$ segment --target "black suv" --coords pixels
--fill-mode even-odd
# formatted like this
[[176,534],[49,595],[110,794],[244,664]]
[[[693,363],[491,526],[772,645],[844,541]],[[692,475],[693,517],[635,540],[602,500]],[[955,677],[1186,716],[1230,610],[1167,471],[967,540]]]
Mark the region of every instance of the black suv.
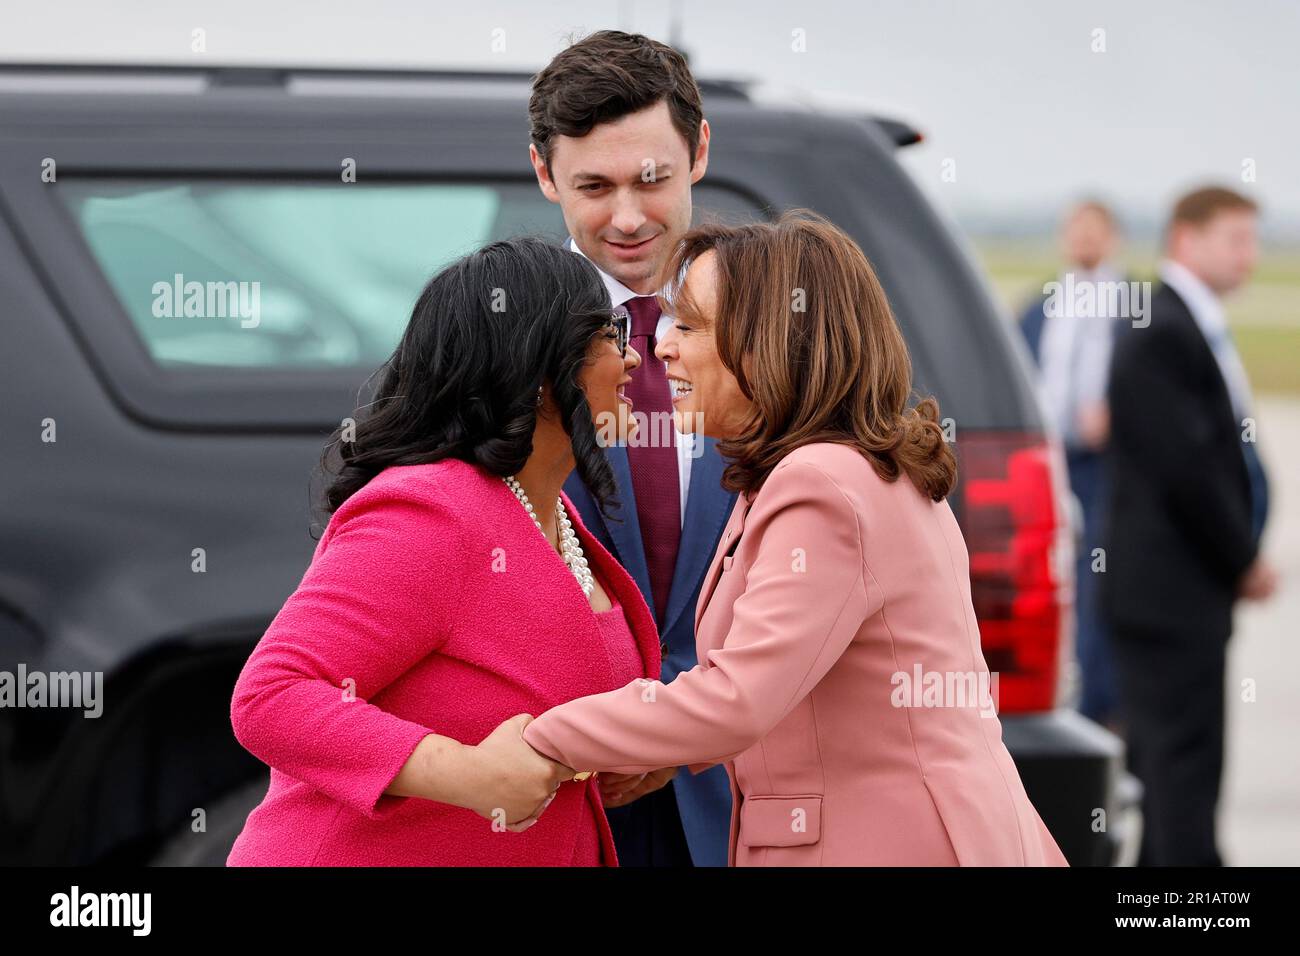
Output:
[[[526,158],[528,75],[231,68],[0,66],[0,368],[7,464],[0,473],[0,671],[102,674],[102,715],[66,707],[0,707],[0,864],[220,863],[266,785],[266,770],[233,739],[229,700],[243,661],[303,574],[314,548],[308,484],[326,434],[355,409],[370,374],[391,352],[422,284],[441,264],[490,240],[522,233],[564,236],[559,209],[542,198]],[[875,264],[910,345],[919,391],[937,394],[960,459],[960,480],[952,500],[968,541],[974,597],[988,666],[998,674],[1003,734],[1034,803],[1073,865],[1110,864],[1130,838],[1134,805],[1118,739],[1066,707],[1071,665],[1071,538],[1061,462],[1046,439],[1021,349],[970,264],[893,156],[917,135],[901,122],[761,103],[743,83],[702,83],[713,138],[708,176],[694,188],[697,217],[750,220],[793,205],[824,212],[853,236]]]

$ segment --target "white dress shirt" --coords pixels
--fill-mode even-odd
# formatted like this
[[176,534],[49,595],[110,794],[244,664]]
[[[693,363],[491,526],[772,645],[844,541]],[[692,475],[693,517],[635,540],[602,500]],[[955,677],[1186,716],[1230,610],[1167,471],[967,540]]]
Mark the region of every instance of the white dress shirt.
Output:
[[1227,387],[1238,423],[1250,415],[1252,400],[1248,377],[1228,330],[1226,318],[1220,299],[1200,278],[1180,263],[1166,259],[1159,264],[1160,279],[1175,291],[1188,307],[1202,334],[1211,348]]
[[[696,437],[693,433],[680,433],[674,427],[673,432],[677,454],[679,478],[680,523],[684,524],[690,481],[691,465]],[[609,292],[612,306],[618,306],[639,295],[608,274],[593,261]],[[674,321],[672,315],[662,314],[656,326],[656,340],[661,339]],[[567,242],[567,248],[590,260],[570,236]]]
[[[1056,430],[1069,447],[1079,445],[1078,416],[1081,408],[1105,403],[1112,343],[1114,316],[1105,314],[1106,296],[1098,294],[1095,299],[1098,307],[1093,315],[1079,315],[1069,302],[1063,314],[1048,317],[1045,322],[1040,351],[1042,389],[1049,415]],[[1105,263],[1093,271],[1074,270],[1073,286],[1122,280],[1122,276]],[[1064,274],[1059,280],[1067,288]]]

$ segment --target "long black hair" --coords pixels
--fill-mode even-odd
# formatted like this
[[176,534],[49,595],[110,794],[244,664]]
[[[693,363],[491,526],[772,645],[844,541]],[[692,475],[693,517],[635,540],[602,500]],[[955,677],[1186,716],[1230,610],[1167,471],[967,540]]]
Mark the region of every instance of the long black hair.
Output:
[[610,297],[595,267],[583,257],[535,236],[493,242],[444,268],[427,283],[417,301],[399,346],[379,371],[380,381],[372,401],[355,414],[355,441],[344,441],[346,422],[334,431],[322,457],[322,472],[331,476],[324,494],[324,507],[331,514],[385,467],[460,459],[502,476],[520,471],[531,453],[539,386],[548,383],[572,444],[576,470],[603,511],[615,492],[614,475],[598,442],[588,402],[578,383],[579,372],[588,359],[593,338],[610,320]]

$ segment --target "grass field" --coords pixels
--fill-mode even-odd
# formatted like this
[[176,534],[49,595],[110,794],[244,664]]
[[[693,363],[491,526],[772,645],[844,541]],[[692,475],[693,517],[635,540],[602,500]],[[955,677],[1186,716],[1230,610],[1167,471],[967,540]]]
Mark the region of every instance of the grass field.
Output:
[[[1300,395],[1300,248],[1264,248],[1253,281],[1226,303],[1230,323],[1255,393]],[[1027,302],[1040,293],[1044,282],[1054,278],[1060,266],[1052,241],[977,239],[974,246],[1000,300],[1012,314],[1017,316]],[[1121,259],[1122,266],[1137,279],[1154,279],[1157,250],[1133,245]]]

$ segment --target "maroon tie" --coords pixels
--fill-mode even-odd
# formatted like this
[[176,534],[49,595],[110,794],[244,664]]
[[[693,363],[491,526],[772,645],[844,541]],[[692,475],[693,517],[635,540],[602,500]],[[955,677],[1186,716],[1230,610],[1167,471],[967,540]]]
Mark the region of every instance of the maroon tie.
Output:
[[[671,424],[671,398],[664,365],[654,354],[657,325],[661,312],[655,296],[638,296],[625,303],[631,315],[630,341],[643,359],[624,391],[633,403],[633,411],[646,414],[642,424],[644,432],[628,443],[628,455],[643,547],[648,567],[656,617],[662,630],[676,560],[681,528],[680,515],[679,474],[674,430]],[[659,439],[664,415],[670,416],[666,428],[670,440],[666,447]]]

